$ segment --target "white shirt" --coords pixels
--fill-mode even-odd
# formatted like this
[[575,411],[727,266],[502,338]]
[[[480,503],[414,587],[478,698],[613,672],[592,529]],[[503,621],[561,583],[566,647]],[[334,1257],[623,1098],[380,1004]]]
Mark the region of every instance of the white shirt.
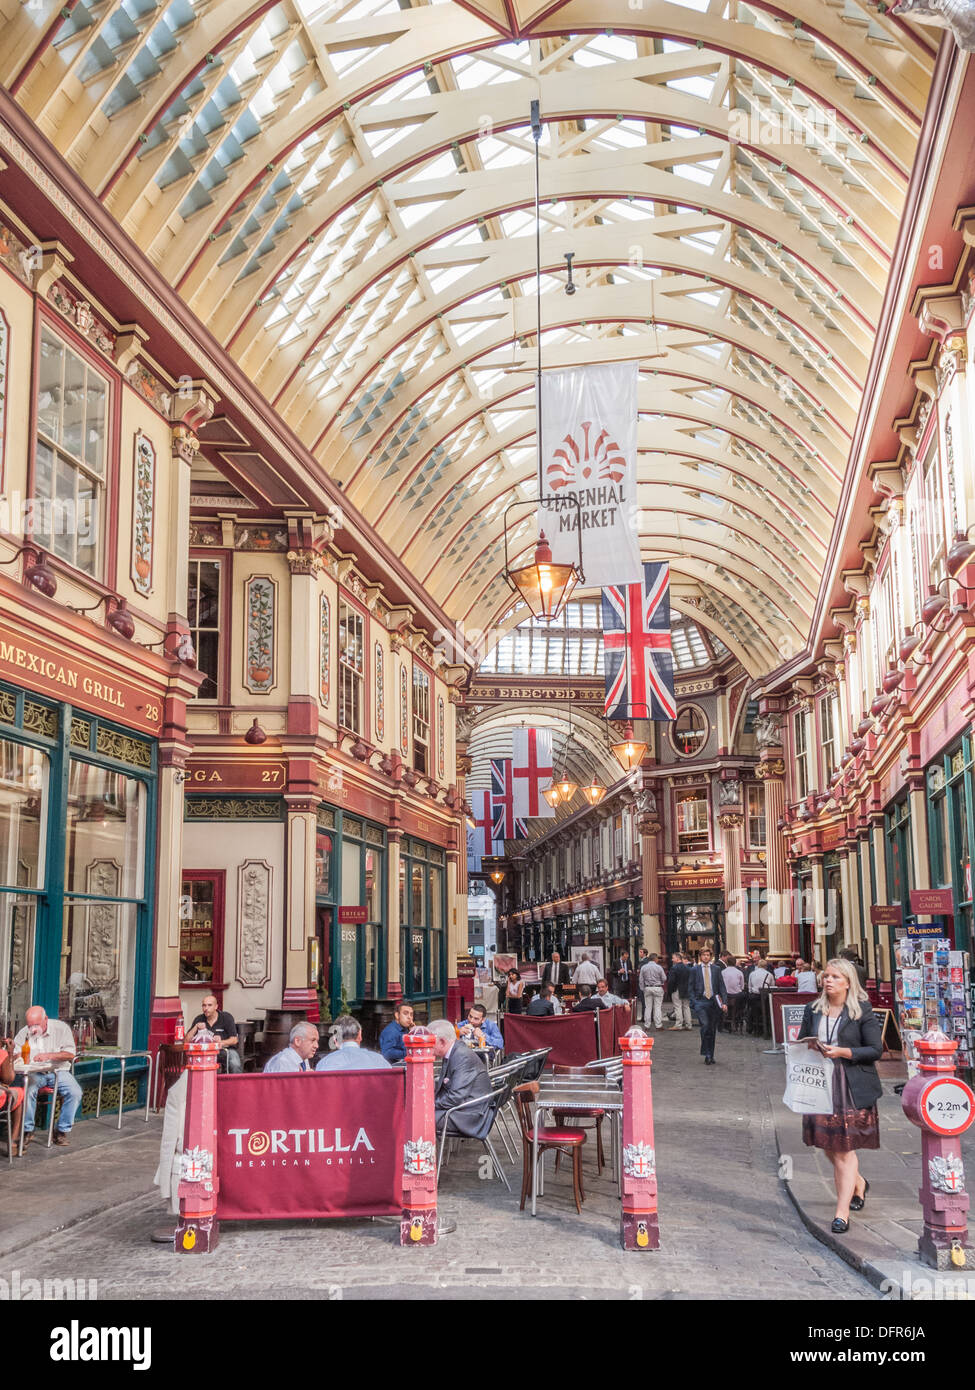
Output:
[[312,1064],[310,1060],[303,1059],[292,1047],[289,1046],[270,1058],[263,1069],[265,1074],[288,1072],[307,1070],[312,1070]]
[[581,961],[572,977],[572,983],[576,985],[585,984],[595,986],[601,976],[597,966],[590,961]]
[[817,986],[816,973],[813,971],[801,971],[797,976],[797,992],[813,993],[817,992]]
[[774,982],[773,977],[770,972],[757,966],[751,973],[748,980],[749,993],[760,993],[767,983],[770,987]]
[[[32,1059],[38,1055],[62,1052],[69,1052],[72,1059],[76,1054],[76,1045],[70,1026],[61,1020],[48,1018],[45,1032],[38,1036],[31,1036],[29,1028],[25,1025],[13,1039],[12,1050],[15,1071],[23,1073],[27,1070],[21,1058],[21,1050],[25,1040],[29,1041]],[[33,1063],[33,1070],[49,1072],[70,1070],[70,1059],[55,1064]]]

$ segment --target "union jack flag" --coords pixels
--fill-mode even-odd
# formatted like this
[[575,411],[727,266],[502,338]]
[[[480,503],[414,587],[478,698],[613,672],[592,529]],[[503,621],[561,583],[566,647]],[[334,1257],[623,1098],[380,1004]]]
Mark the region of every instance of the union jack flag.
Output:
[[645,563],[643,583],[602,588],[602,610],[606,689],[603,715],[617,719],[644,718],[669,721],[676,718],[669,602],[669,563]]
[[495,840],[503,840],[527,837],[527,823],[525,819],[514,816],[514,789],[513,766],[511,759],[492,759],[490,763],[492,784],[493,835]]
[[474,812],[473,845],[469,845],[468,867],[473,872],[480,872],[481,862],[485,856],[504,855],[504,846],[492,837],[493,824],[491,796],[490,790],[477,789],[470,794],[470,803]]

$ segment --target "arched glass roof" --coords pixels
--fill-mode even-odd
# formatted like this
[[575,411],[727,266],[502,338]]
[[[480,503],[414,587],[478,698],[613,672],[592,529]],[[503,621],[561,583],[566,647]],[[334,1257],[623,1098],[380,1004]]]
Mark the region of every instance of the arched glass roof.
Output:
[[[787,9],[755,0],[462,0],[278,0],[78,1],[32,0],[3,28],[0,75],[32,117],[445,610],[465,627],[489,628],[511,605],[503,574],[503,509],[535,490],[533,145],[527,119],[531,100],[541,101],[542,336],[549,367],[624,359],[639,361],[641,545],[645,558],[671,561],[674,594],[757,675],[804,643],[826,552],[933,67],[937,36],[865,0],[799,0]],[[577,294],[565,295],[564,252],[573,250]],[[512,539],[516,553],[533,538],[528,519]]]

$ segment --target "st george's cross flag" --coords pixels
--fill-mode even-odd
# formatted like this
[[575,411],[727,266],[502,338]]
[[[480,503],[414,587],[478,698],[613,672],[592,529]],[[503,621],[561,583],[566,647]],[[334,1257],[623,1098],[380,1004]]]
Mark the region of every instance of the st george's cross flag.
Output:
[[605,688],[604,716],[616,719],[643,718],[666,721],[676,719],[669,599],[669,563],[645,563],[643,583],[603,588],[602,594]]
[[528,837],[526,820],[514,816],[514,782],[511,759],[492,759],[490,763],[492,783],[492,805],[494,821],[493,833],[495,840],[504,840]]
[[493,838],[493,820],[491,794],[489,789],[479,789],[471,792],[470,803],[474,813],[475,824],[473,830],[473,854],[469,856],[469,868],[473,857],[473,872],[479,872],[483,856],[503,855],[504,846]]
[[513,731],[513,747],[512,770],[514,789],[513,814],[517,817],[555,818],[555,810],[544,798],[540,792],[553,781],[552,730],[518,728]]

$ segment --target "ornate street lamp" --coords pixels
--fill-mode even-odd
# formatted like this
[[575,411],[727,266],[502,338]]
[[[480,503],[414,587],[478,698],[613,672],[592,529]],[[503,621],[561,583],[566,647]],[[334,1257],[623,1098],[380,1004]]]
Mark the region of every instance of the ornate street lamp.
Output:
[[[536,619],[550,623],[560,617],[565,604],[581,577],[581,565],[554,563],[552,553],[544,532],[540,532],[533,558],[529,563],[513,568],[508,564],[507,547],[508,535],[506,529],[505,536],[506,566],[505,575],[513,590],[520,596]],[[505,517],[512,508],[523,504],[515,503],[506,510]]]
[[584,797],[591,806],[595,806],[602,800],[606,793],[606,787],[598,781],[594,770],[589,784],[583,786],[581,790]]
[[614,754],[625,772],[630,772],[639,767],[646,752],[648,744],[634,739],[632,725],[628,722],[623,741],[611,745]]

